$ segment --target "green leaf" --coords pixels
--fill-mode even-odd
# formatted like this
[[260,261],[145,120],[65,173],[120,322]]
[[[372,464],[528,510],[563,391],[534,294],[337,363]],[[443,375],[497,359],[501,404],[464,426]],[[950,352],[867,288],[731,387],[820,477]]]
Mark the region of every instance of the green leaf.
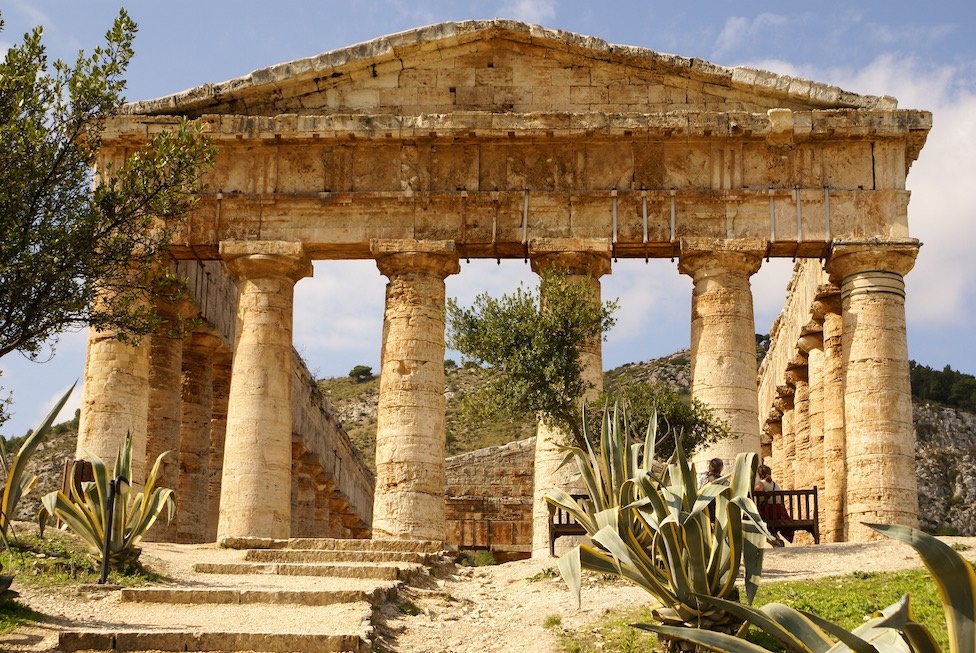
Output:
[[75,382],[64,394],[37,428],[26,438],[11,464],[7,475],[6,482],[0,501],[0,534],[5,538],[9,528],[9,524],[16,512],[17,506],[21,498],[25,495],[36,485],[37,479],[36,475],[28,474],[26,467],[29,459],[43,440],[55,419],[67,401],[77,382]]
[[768,649],[743,639],[724,633],[700,629],[652,624],[633,624],[634,627],[673,639],[679,639],[706,647],[711,650],[726,653],[769,653]]
[[951,653],[967,653],[976,650],[976,573],[969,563],[947,545],[935,538],[919,530],[899,525],[864,524],[880,533],[908,544],[916,550],[935,582],[942,599],[949,637]]

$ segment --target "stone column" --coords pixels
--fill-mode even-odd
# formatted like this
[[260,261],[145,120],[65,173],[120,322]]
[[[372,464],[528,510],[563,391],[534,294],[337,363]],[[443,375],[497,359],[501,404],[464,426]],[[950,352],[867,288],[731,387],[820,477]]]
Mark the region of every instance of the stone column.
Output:
[[[534,468],[532,558],[549,558],[549,508],[544,497],[551,490],[557,487],[570,492],[574,491],[573,480],[580,473],[574,464],[559,468],[566,454],[560,447],[573,443],[571,434],[540,420],[537,429]],[[582,280],[590,285],[590,300],[597,304],[602,302],[600,277],[611,272],[611,244],[604,240],[553,239],[533,241],[530,245],[530,259],[533,272],[538,274],[550,268],[566,269],[570,281]],[[581,349],[582,378],[591,388],[583,397],[585,402],[597,398],[603,389],[602,340],[598,338]],[[566,548],[572,547],[572,538],[563,538],[557,543]],[[541,290],[544,311],[545,286]]]
[[[146,458],[147,469],[151,469],[160,455],[166,453],[161,462],[156,479],[156,487],[167,488],[179,491],[179,455],[181,419],[181,380],[183,337],[176,338],[166,334],[155,334],[149,338],[150,354],[148,412]],[[177,516],[167,523],[167,516],[164,512],[145,535],[146,541],[176,542]]]
[[807,477],[809,473],[810,459],[810,396],[809,369],[806,357],[801,357],[798,361],[791,364],[787,371],[790,382],[795,387],[793,418],[794,442],[793,477],[789,484],[782,486],[792,488],[808,486]]
[[181,439],[179,453],[180,477],[179,488],[176,495],[177,505],[177,541],[183,543],[197,543],[206,541],[209,515],[209,462],[211,442],[210,431],[213,406],[213,354],[222,341],[213,334],[198,331],[191,334],[184,344],[182,373]]
[[781,444],[778,451],[775,455],[778,467],[774,468],[779,484],[783,487],[795,487],[795,388],[790,382],[790,376],[787,374],[787,385],[778,388],[779,392],[775,405],[782,411],[781,426]]
[[722,458],[730,469],[737,453],[753,451],[758,454],[761,448],[759,432],[757,365],[753,303],[749,279],[760,267],[766,244],[760,241],[741,241],[722,244],[710,240],[682,239],[679,271],[692,277],[694,283],[691,323],[691,358],[692,396],[709,406],[717,417],[726,421],[731,429],[732,437],[696,454],[694,458],[698,465],[713,457]]
[[144,337],[138,346],[117,340],[114,332],[89,330],[87,354],[84,377],[76,458],[85,458],[90,453],[102,459],[111,470],[127,432],[132,434],[132,462],[130,483],[138,491],[145,483],[146,438],[149,397],[149,339]]
[[918,241],[838,243],[833,245],[827,268],[833,282],[840,285],[843,310],[843,348],[845,362],[845,410],[847,477],[847,528],[849,541],[866,541],[880,537],[860,523],[895,523],[914,527],[918,525],[918,502],[915,469],[915,450],[904,303],[905,295],[903,276],[913,267],[918,248]]
[[227,420],[227,413],[232,367],[232,354],[223,348],[214,353],[213,362],[213,381],[212,386],[213,404],[210,429],[210,450],[208,466],[208,510],[207,541],[215,541],[217,535],[222,473]]
[[225,241],[220,243],[220,252],[239,287],[238,333],[229,392],[222,486],[234,490],[221,492],[217,542],[224,542],[239,537],[284,538],[289,537],[291,486],[291,390],[293,358],[292,332],[294,284],[303,277],[312,276],[312,267],[301,243],[278,241]]
[[835,542],[846,541],[845,526],[846,464],[844,412],[844,366],[842,342],[843,321],[840,303],[840,290],[835,286],[825,285],[820,288],[812,310],[815,321],[822,325],[823,345],[823,360],[821,378],[823,389],[823,438],[824,478],[823,489],[820,495],[820,511],[823,516],[821,536],[823,542]]
[[823,453],[823,403],[824,389],[822,381],[824,357],[822,331],[813,328],[802,335],[798,344],[807,356],[808,385],[809,389],[808,430],[808,470],[804,478],[804,487],[816,486],[822,491],[824,480]]
[[373,538],[378,539],[413,539],[443,541],[445,537],[445,481],[444,462],[446,401],[444,397],[445,311],[445,278],[460,271],[453,241],[376,241],[370,245],[380,272],[388,278],[381,353],[380,392],[377,420],[375,499],[373,513]]

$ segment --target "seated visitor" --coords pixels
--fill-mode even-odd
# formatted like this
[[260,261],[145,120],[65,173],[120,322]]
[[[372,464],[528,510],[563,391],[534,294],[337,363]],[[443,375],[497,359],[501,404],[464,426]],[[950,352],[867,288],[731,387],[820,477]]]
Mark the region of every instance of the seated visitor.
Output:
[[[771,521],[775,521],[781,523],[790,521],[791,517],[783,502],[782,497],[774,497],[756,502],[760,515],[767,524]],[[783,489],[772,479],[771,468],[764,464],[758,467],[754,491],[758,492],[765,491],[777,491]],[[770,529],[775,539],[769,542],[774,546],[784,546],[783,538],[792,543],[794,536],[794,529],[778,527]]]

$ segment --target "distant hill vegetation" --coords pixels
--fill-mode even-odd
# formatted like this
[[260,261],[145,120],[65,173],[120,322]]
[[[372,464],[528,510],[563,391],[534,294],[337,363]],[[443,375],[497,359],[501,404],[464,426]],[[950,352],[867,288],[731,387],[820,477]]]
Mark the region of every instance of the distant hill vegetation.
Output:
[[976,376],[953,370],[948,364],[940,371],[918,364],[914,361],[910,361],[910,367],[912,396],[919,400],[936,402],[947,407],[959,408],[971,412],[976,412]]

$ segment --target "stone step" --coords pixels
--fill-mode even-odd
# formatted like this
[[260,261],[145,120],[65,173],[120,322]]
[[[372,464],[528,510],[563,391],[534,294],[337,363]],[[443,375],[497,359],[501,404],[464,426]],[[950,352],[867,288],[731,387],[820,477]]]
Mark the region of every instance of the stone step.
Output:
[[425,564],[434,554],[414,551],[378,551],[356,550],[318,549],[288,549],[253,549],[246,551],[245,560],[251,562],[313,563],[363,563],[363,564],[404,562],[418,564]]
[[127,602],[188,604],[230,604],[234,605],[260,603],[266,604],[320,606],[363,601],[375,605],[395,598],[399,584],[393,582],[385,583],[379,586],[374,582],[369,589],[301,590],[263,588],[259,589],[166,587],[126,588],[121,589],[121,600]]
[[438,541],[416,540],[349,539],[325,538],[293,538],[289,539],[239,538],[227,538],[221,541],[221,546],[232,549],[302,549],[378,551],[401,552],[409,551],[418,553],[435,554],[441,553],[444,549],[443,543]]
[[243,651],[250,653],[369,653],[373,650],[370,641],[356,635],[329,635],[216,632],[154,631],[121,630],[110,632],[65,631],[60,634],[58,650],[64,653],[91,653],[105,651],[135,653],[178,652],[223,653],[237,653]]
[[408,563],[393,564],[373,563],[368,565],[348,563],[270,563],[244,562],[242,563],[199,563],[192,566],[195,572],[207,574],[233,574],[237,575],[266,574],[292,576],[330,576],[342,578],[357,578],[392,581],[398,580],[407,581],[424,570],[423,565]]
[[125,608],[112,623],[100,623],[99,628],[61,631],[59,638],[59,650],[65,653],[83,651],[183,651],[284,653],[288,652],[321,653],[343,652],[368,653],[372,648],[371,606],[362,600],[354,603],[328,606],[290,605],[285,609],[271,610],[264,604],[219,604],[158,606],[149,611],[140,603],[122,604]]

